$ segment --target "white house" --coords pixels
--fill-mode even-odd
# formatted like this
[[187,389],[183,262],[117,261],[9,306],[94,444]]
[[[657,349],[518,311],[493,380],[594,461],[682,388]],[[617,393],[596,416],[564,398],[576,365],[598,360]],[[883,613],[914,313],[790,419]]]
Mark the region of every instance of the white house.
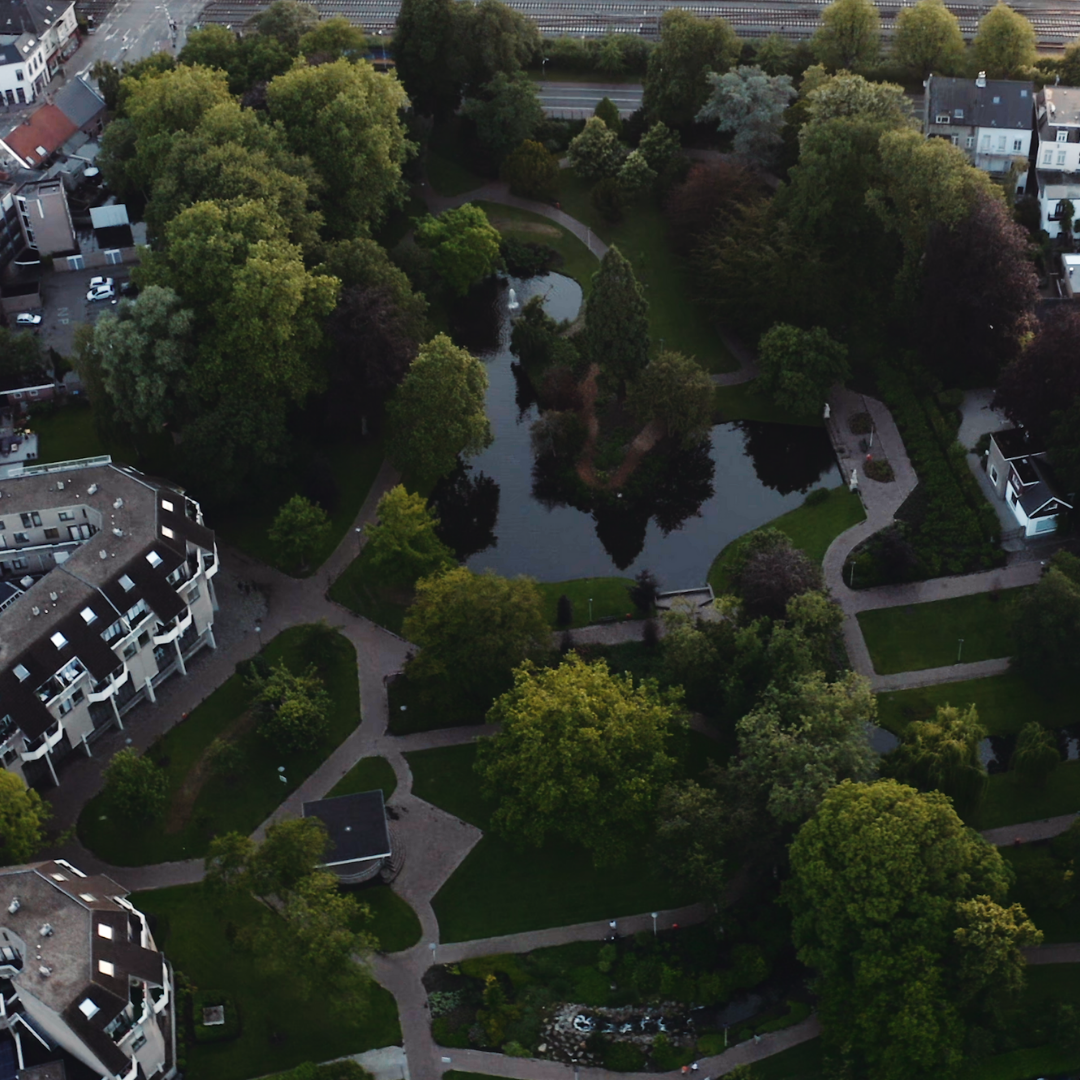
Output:
[[[1031,82],[987,79],[983,72],[975,80],[930,75],[925,84],[924,131],[927,137],[946,138],[965,151],[975,167],[992,174],[1006,174],[1018,158],[1027,161],[1031,148],[1035,89]],[[1026,179],[1026,166],[1017,179],[1017,194],[1022,193]]]
[[74,0],[0,0],[0,93],[7,104],[27,103],[35,101],[59,70],[61,63],[73,54],[79,44]]
[[987,474],[996,492],[1007,504],[1026,537],[1042,536],[1057,531],[1059,515],[1073,508],[1057,493],[1055,480],[1042,447],[1024,429],[1005,429],[991,434],[987,462]]
[[1077,212],[1074,222],[1080,218],[1080,88],[1048,86],[1038,94],[1036,112],[1037,141],[1036,154],[1036,176],[1043,229],[1052,237],[1058,236],[1065,200],[1072,201]]

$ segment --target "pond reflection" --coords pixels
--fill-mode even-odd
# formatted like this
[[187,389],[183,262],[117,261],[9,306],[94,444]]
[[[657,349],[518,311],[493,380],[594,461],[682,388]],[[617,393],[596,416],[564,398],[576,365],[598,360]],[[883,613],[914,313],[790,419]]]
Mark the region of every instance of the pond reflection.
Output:
[[619,493],[586,489],[566,461],[533,452],[529,432],[539,415],[532,386],[509,351],[508,287],[514,287],[521,308],[534,295],[545,294],[547,313],[557,320],[575,319],[581,303],[581,288],[566,276],[551,274],[531,279],[498,279],[486,283],[453,309],[454,339],[484,359],[489,379],[487,407],[495,442],[472,462],[473,474],[446,484],[436,513],[461,520],[443,527],[474,570],[490,568],[509,576],[524,573],[548,581],[652,569],[667,588],[702,585],[713,559],[728,542],[801,503],[803,494],[813,486],[835,486],[842,481],[827,438],[822,428],[740,422],[715,426],[709,438],[690,448],[662,447],[649,454]]

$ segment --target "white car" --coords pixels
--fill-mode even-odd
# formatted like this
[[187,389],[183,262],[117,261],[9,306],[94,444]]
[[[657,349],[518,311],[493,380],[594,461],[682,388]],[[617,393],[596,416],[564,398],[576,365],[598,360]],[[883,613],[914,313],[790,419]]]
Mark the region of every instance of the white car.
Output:
[[95,276],[90,279],[89,285],[91,289],[101,286],[114,287],[114,281],[111,277]]
[[42,316],[24,311],[24,313],[19,313],[16,317],[16,325],[21,326],[38,326],[42,321]]
[[87,294],[87,301],[92,302],[106,300],[112,300],[115,296],[115,291],[111,285],[98,285],[91,288]]

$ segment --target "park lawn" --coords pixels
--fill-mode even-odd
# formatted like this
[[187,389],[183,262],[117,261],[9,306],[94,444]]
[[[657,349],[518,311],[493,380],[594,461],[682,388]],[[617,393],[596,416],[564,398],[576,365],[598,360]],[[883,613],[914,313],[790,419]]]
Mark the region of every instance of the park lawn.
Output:
[[599,266],[598,258],[586,245],[564,227],[541,215],[525,210],[496,203],[480,201],[475,204],[484,210],[490,222],[504,238],[508,237],[525,242],[543,244],[555,249],[564,260],[556,271],[573,278],[582,287],[584,300],[591,290],[592,278]]
[[931,719],[935,714],[937,706],[948,704],[959,706],[975,705],[981,725],[992,735],[1016,734],[1025,723],[1036,717],[1045,727],[1056,728],[1076,723],[1076,695],[1074,691],[1063,692],[1051,698],[1045,696],[1016,671],[1003,674],[975,680],[941,684],[929,687],[878,694],[878,723],[899,735],[911,721]]
[[232,1041],[213,1043],[188,1042],[186,1074],[193,1080],[237,1080],[277,1072],[308,1061],[322,1061],[401,1042],[396,1004],[391,994],[377,985],[372,986],[370,1002],[363,1015],[334,1013],[319,994],[305,997],[288,993],[291,980],[278,977],[268,978],[249,953],[233,945],[237,930],[268,914],[251,898],[232,900],[219,911],[206,901],[200,885],[186,885],[136,894],[132,903],[153,919],[156,943],[193,986],[223,990],[238,1006],[242,1025],[240,1037]]
[[1025,782],[1011,772],[994,774],[989,777],[985,796],[977,812],[977,820],[970,823],[982,830],[1080,812],[1080,760],[1060,763],[1045,781],[1036,786]]
[[389,717],[388,729],[392,735],[401,736],[437,729],[486,724],[486,711],[490,704],[479,707],[459,703],[449,695],[434,694],[434,700],[425,697],[407,675],[400,675],[388,686]]
[[[550,583],[538,583],[543,597],[545,617],[553,629],[578,628],[603,619],[617,618],[621,620],[630,615],[636,615],[636,611],[628,595],[628,589],[635,585],[631,579],[612,576],[605,576]],[[569,598],[572,606],[572,620],[566,628],[557,620],[557,609],[559,597],[564,594]],[[590,598],[592,617],[590,621]]]
[[753,1080],[822,1080],[822,1050],[820,1038],[815,1038],[753,1063]]
[[380,951],[390,953],[401,951],[410,948],[420,940],[422,929],[418,918],[409,904],[388,885],[380,884],[364,884],[344,891],[355,897],[357,901],[368,906],[373,917],[369,920],[361,920],[353,929],[370,931],[378,938]]
[[[789,537],[795,547],[801,550],[816,564],[820,565],[829,546],[835,538],[866,517],[859,495],[851,493],[845,484],[829,490],[827,500],[817,505],[805,504],[772,520],[765,526],[778,529]],[[708,575],[708,580],[716,595],[723,595],[731,590],[728,568],[738,540],[725,547],[713,562]]]
[[[486,833],[432,901],[443,942],[469,940],[669,908],[692,902],[697,897],[652,874],[649,860],[635,860],[622,867],[597,869],[586,849],[552,839],[539,848],[524,847]],[[484,830],[490,828],[491,804],[482,798],[474,769],[476,743],[406,754],[413,776],[413,794]],[[698,772],[706,763],[712,742],[694,731],[687,735],[687,772]]]
[[407,610],[412,601],[413,589],[409,587],[391,586],[383,582],[382,572],[372,562],[369,545],[353,560],[333,583],[329,591],[330,599],[344,606],[354,613],[400,635]]
[[589,185],[576,177],[571,170],[563,169],[561,180],[561,206],[568,214],[589,227],[607,244],[616,246],[632,264],[649,302],[650,335],[657,346],[682,352],[693,357],[710,372],[736,371],[738,365],[719,336],[715,322],[703,305],[695,302],[696,292],[690,271],[675,254],[668,243],[666,222],[659,208],[646,197],[627,210],[624,220],[614,225],[604,220],[592,205]]
[[[248,835],[360,724],[359,695],[355,649],[347,639],[336,634],[329,647],[319,646],[325,660],[324,679],[332,702],[327,732],[302,753],[285,755],[269,744],[244,719],[255,694],[240,673],[234,674],[180,723],[151,746],[148,753],[165,768],[171,794],[165,820],[132,821],[113,816],[106,793],[100,793],[85,805],[77,825],[78,838],[99,857],[118,866],[136,866],[203,856],[213,836],[233,830]],[[205,767],[203,757],[211,741],[236,725],[235,740],[244,753],[244,771],[237,777],[213,776]],[[271,664],[283,658],[291,670],[302,671],[311,660],[304,643],[304,626],[287,629],[264,648],[263,654]]]
[[775,404],[769,396],[758,392],[754,380],[728,386],[716,386],[714,395],[715,423],[724,423],[745,420],[817,427],[824,426],[821,416],[788,411]]
[[1009,610],[1013,601],[1027,590],[1019,588],[910,605],[861,612],[857,615],[876,673],[887,674],[952,665],[958,662],[959,641],[963,638],[962,661],[969,662],[1011,656],[1013,643],[1009,627]]
[[428,181],[436,194],[446,197],[453,197],[464,194],[482,187],[486,182],[484,178],[473,172],[460,162],[430,148],[426,160],[426,173]]
[[367,757],[356,763],[330,791],[327,798],[360,793],[381,789],[387,802],[396,789],[397,779],[392,766],[384,757]]
[[333,552],[349,532],[383,463],[384,455],[381,438],[363,444],[347,443],[334,446],[327,452],[338,493],[337,507],[330,515],[330,529],[303,572],[298,572],[296,566],[281,564],[269,539],[268,532],[281,506],[294,495],[302,492],[303,461],[297,458],[291,466],[283,468],[273,494],[256,502],[237,504],[229,510],[219,509],[210,523],[221,538],[256,558],[285,572],[301,577],[311,576]]
[[[1070,943],[1080,939],[1080,897],[1071,903],[1059,908],[1030,903],[1024,905],[1028,915],[1042,933],[1044,944]],[[1050,845],[1045,843],[1029,843],[1018,845],[1007,845],[999,848],[1001,855],[1017,874],[1018,879],[1024,874],[1025,870],[1048,854]],[[1021,896],[1015,893],[1010,899],[1021,903]]]

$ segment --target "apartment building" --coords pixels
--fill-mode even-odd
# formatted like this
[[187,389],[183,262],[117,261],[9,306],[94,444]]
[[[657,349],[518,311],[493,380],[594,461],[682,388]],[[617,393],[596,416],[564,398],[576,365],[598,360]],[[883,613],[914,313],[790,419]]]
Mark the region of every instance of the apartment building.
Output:
[[74,0],[0,0],[0,101],[9,105],[34,102],[59,71],[62,62],[72,55],[79,45]]
[[1080,88],[1047,85],[1038,95],[1036,105],[1036,178],[1042,225],[1051,238],[1059,236],[1067,201],[1073,204],[1075,225],[1080,217],[1080,111]]
[[111,1080],[168,1080],[176,1074],[174,981],[171,966],[156,946],[145,916],[126,899],[127,891],[105,875],[89,877],[64,860],[0,869],[0,1056],[6,1076],[59,1078],[92,1074]]
[[213,624],[217,604],[212,581],[218,566],[214,533],[204,525],[199,505],[180,491],[105,457],[45,465],[14,465],[0,471],[0,765],[23,776],[27,783],[59,783],[56,763],[79,746],[89,755],[93,738],[112,725],[122,728],[124,715],[140,701],[154,701],[156,686],[173,674],[187,675],[187,660],[203,646],[215,647]]

